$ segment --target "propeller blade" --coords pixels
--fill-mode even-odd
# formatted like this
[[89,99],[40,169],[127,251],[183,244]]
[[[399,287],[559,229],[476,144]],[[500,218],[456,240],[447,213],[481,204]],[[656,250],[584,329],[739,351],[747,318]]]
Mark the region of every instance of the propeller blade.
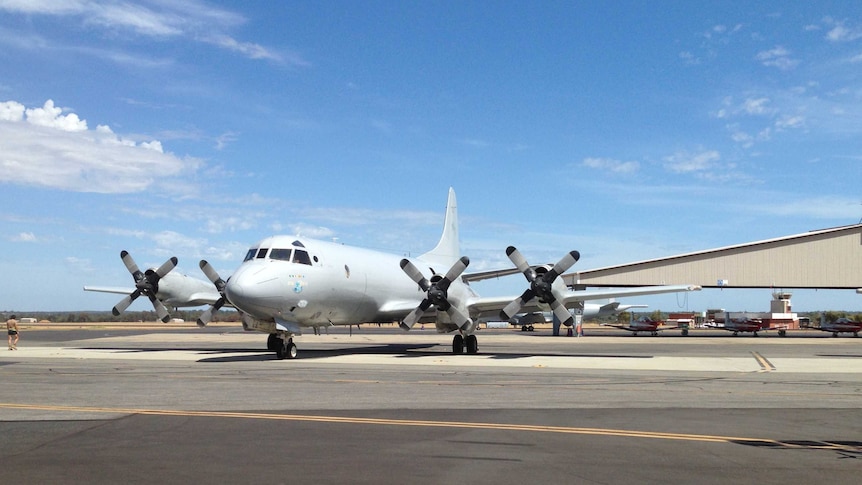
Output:
[[418,269],[418,268],[406,258],[401,260],[400,265],[402,269],[414,282],[418,284],[423,291],[428,291],[430,287],[430,283]]
[[509,246],[506,250],[506,254],[519,271],[520,271],[524,274],[528,281],[532,282],[536,278],[536,274],[524,257],[521,254],[514,246]]
[[531,288],[526,290],[522,295],[511,302],[501,311],[501,317],[509,321],[512,318],[519,312],[522,307],[535,298],[535,293]]
[[178,260],[176,257],[172,257],[164,263],[155,271],[156,275],[160,278],[164,277],[164,276],[177,266]]
[[466,328],[471,322],[470,318],[454,305],[451,305],[446,311],[450,318],[451,322],[457,326],[461,330],[465,330]]
[[118,304],[113,307],[112,312],[114,316],[119,316],[122,312],[126,310],[129,305],[141,294],[141,290],[137,289],[122,299]]
[[227,302],[225,294],[226,281],[222,279],[212,265],[205,260],[201,260],[198,265],[207,277],[215,286],[221,297],[215,301],[197,320],[197,325],[201,327],[205,326],[211,321],[213,314],[217,311]]
[[132,275],[136,282],[143,276],[143,274],[128,251],[122,250],[120,254],[122,260],[127,269]]
[[157,299],[151,292],[148,296],[152,304],[160,319],[163,323],[167,323],[170,319],[169,313],[167,309],[161,301]]
[[567,326],[571,326],[574,320],[572,315],[559,300],[555,299],[551,304],[552,309],[555,316],[563,325]]
[[563,257],[545,276],[546,280],[551,275],[549,281],[553,281],[558,276],[566,271],[579,260],[580,255],[578,251],[573,250]]
[[197,320],[197,325],[200,327],[205,327],[212,319],[213,314],[221,308],[225,303],[226,299],[222,296],[202,314]]
[[426,298],[409,314],[402,320],[399,325],[402,329],[406,330],[410,330],[422,317],[427,310],[432,304],[430,300]]
[[201,269],[205,274],[210,281],[215,285],[220,292],[223,291],[224,287],[226,283],[218,274],[212,266],[206,260],[202,260],[198,263]]
[[463,256],[451,267],[442,280],[437,283],[437,287],[442,291],[446,291],[453,281],[457,279],[469,265],[469,257]]

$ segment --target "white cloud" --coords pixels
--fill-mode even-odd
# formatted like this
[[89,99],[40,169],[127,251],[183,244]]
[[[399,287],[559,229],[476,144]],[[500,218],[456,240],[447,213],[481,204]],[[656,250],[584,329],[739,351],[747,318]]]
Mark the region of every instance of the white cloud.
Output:
[[602,170],[606,170],[615,173],[634,173],[640,168],[640,164],[636,161],[626,161],[628,162],[607,158],[585,158],[581,165],[585,167]]
[[79,18],[85,25],[102,27],[114,34],[128,32],[138,35],[159,38],[184,37],[214,45],[243,55],[252,59],[266,59],[298,66],[305,66],[309,63],[296,53],[285,56],[256,43],[239,41],[227,34],[229,30],[245,23],[246,19],[240,14],[219,8],[197,0],[186,0],[182,2],[166,2],[158,0],[141,1],[136,3],[111,0],[71,0],[63,2],[48,0],[0,0],[0,10],[16,14]]
[[770,102],[768,98],[761,98],[753,99],[749,98],[744,101],[742,106],[742,110],[748,114],[755,115],[768,114],[769,110],[766,105]]
[[756,56],[756,60],[761,61],[764,66],[775,67],[782,70],[789,70],[797,66],[801,62],[798,60],[790,57],[790,51],[783,47],[778,46],[770,50],[759,52]]
[[121,193],[143,191],[158,181],[196,170],[201,164],[198,160],[178,157],[164,152],[160,142],[156,140],[138,142],[131,138],[118,136],[108,126],[100,125],[94,130],[88,130],[86,121],[71,113],[64,115],[62,109],[55,107],[53,101],[48,100],[43,107],[26,109],[20,103],[9,101],[0,104],[0,181],[22,185],[37,186],[80,192]]
[[36,242],[37,240],[36,236],[31,232],[22,232],[12,237],[12,240],[18,242]]
[[42,108],[26,108],[25,113],[27,122],[37,126],[48,127],[70,132],[87,130],[87,124],[85,120],[80,120],[76,114],[71,113],[67,115],[62,115],[63,109],[55,107],[53,100],[47,100]]
[[686,151],[681,151],[664,158],[665,162],[664,165],[666,169],[676,173],[682,173],[701,172],[711,170],[720,159],[720,154],[714,150],[710,150],[697,153],[690,153]]
[[862,38],[862,28],[854,26],[847,26],[845,21],[835,21],[831,19],[827,19],[827,23],[833,26],[826,34],[826,39],[831,42],[850,42]]

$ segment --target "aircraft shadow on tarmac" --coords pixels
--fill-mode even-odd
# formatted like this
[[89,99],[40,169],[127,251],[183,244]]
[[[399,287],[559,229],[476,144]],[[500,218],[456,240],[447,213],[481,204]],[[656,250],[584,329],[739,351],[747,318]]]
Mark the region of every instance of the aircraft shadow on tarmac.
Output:
[[740,440],[731,440],[733,443],[765,449],[784,450],[803,450],[834,451],[837,455],[837,459],[862,459],[862,442],[858,441],[845,441],[841,440],[831,441],[794,440],[772,441]]
[[[153,353],[178,351],[203,354],[209,356],[197,360],[197,362],[208,363],[244,362],[278,360],[274,352],[258,349],[190,347],[85,347],[84,350],[114,351],[120,353]],[[438,347],[438,344],[386,344],[332,349],[303,349],[298,359],[305,361],[351,355],[392,355],[397,358],[446,357],[453,356],[452,352],[440,351],[430,351],[426,349]],[[535,357],[603,358],[630,359],[652,359],[651,355],[545,353],[508,353],[488,352],[484,353],[480,350],[477,355],[500,360],[511,360]]]

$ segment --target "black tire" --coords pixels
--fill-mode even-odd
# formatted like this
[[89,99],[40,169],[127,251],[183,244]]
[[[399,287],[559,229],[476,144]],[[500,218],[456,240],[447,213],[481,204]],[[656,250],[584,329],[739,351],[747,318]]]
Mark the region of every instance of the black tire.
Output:
[[456,334],[453,339],[453,345],[452,350],[453,354],[460,354],[464,352],[464,338],[460,334]]
[[469,354],[476,354],[478,351],[478,343],[476,335],[468,335],[465,339],[466,352]]
[[272,351],[277,351],[278,348],[281,344],[281,342],[278,342],[278,338],[277,334],[269,334],[267,341],[267,350]]

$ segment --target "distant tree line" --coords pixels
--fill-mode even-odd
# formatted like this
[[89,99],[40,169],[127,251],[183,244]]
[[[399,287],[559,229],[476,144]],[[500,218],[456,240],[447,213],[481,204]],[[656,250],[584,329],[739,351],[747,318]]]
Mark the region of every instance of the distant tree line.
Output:
[[[27,311],[10,311],[2,311],[2,315],[7,317],[13,313],[19,318],[33,318],[39,321],[45,321],[57,323],[88,323],[111,322],[156,322],[160,319],[155,311],[127,311],[118,316],[114,316],[111,311],[57,311],[53,312]],[[196,322],[204,310],[175,310],[170,312],[171,319],[181,319],[187,322]],[[222,309],[214,314],[212,322],[241,322],[241,315],[235,311]]]

